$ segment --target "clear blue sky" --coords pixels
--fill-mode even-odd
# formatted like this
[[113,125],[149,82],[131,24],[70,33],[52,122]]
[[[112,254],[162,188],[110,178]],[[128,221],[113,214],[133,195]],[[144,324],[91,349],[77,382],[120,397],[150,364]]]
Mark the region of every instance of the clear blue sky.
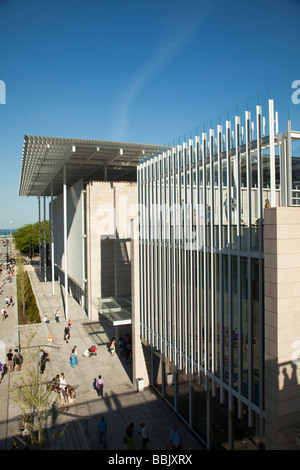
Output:
[[37,199],[18,196],[21,161],[24,135],[36,135],[164,144],[247,98],[270,87],[280,119],[280,127],[284,130],[289,108],[293,123],[298,118],[297,130],[300,130],[300,106],[292,103],[292,82],[300,79],[300,35],[299,30],[300,0],[108,0],[48,0],[0,0],[0,78],[6,86],[6,104],[0,104],[0,160],[1,164],[0,207],[0,229],[7,228],[12,220],[14,229],[38,220]]

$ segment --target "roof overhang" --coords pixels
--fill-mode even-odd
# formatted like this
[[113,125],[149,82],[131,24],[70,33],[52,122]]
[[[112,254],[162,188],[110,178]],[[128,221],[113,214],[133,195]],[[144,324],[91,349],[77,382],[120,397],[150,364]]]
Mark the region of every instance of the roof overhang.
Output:
[[157,145],[121,142],[50,137],[30,136],[25,135],[24,139],[19,188],[19,196],[50,196],[52,187],[52,195],[56,196],[62,192],[63,176],[63,168],[66,167],[67,183],[68,188],[80,180],[89,181],[102,179],[107,170],[114,172],[116,181],[121,174],[122,179],[126,179],[126,174],[134,173],[140,160],[163,147]]

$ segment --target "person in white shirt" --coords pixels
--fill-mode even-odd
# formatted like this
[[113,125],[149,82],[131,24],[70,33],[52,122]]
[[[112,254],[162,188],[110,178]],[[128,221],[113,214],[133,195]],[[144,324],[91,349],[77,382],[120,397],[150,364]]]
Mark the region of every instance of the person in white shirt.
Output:
[[140,422],[141,432],[140,432],[142,439],[142,449],[145,450],[146,450],[146,446],[149,441],[148,432],[147,428],[144,422],[142,422],[141,424]]
[[96,387],[98,391],[98,395],[102,397],[103,398],[104,381],[103,380],[101,375],[100,374],[96,382]]
[[60,389],[62,390],[66,390],[65,389],[67,385],[67,383],[65,379],[64,373],[61,373],[59,380],[60,385]]
[[60,396],[60,402],[62,410],[63,411],[65,411],[65,407],[68,412],[69,407],[68,406],[68,400],[66,388],[67,387],[67,383],[65,379],[64,373],[61,373],[60,377],[59,378]]
[[58,324],[59,322],[59,313],[58,308],[55,313],[55,319]]

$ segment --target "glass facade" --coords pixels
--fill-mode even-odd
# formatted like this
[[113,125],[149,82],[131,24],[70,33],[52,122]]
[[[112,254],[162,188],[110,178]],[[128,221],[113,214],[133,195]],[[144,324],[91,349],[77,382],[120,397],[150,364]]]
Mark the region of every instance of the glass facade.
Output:
[[[140,289],[140,308],[141,336],[152,352],[152,384],[210,449],[255,449],[263,447],[264,433],[264,312],[263,271],[264,267],[263,236],[264,207],[287,203],[282,194],[287,188],[275,171],[275,153],[278,142],[275,138],[274,129],[273,102],[269,101],[267,120],[263,118],[261,106],[257,106],[254,117],[246,110],[243,125],[238,115],[233,122],[227,121],[225,127],[218,125],[216,131],[212,129],[193,140],[150,156],[138,166]],[[264,125],[266,120],[269,124],[268,135]]]

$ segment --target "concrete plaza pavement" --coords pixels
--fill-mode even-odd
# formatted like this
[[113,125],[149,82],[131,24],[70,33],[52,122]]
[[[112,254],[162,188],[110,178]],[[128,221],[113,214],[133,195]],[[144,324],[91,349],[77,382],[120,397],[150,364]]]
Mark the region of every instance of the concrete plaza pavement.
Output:
[[[107,450],[127,450],[124,441],[125,429],[132,421],[135,426],[134,436],[137,450],[141,450],[140,423],[145,422],[149,432],[150,439],[148,451],[170,451],[169,433],[176,422],[183,435],[183,452],[203,449],[201,443],[159,395],[150,387],[138,392],[137,387],[132,380],[132,365],[124,358],[119,357],[118,353],[111,357],[108,347],[110,338],[116,334],[111,323],[104,317],[98,322],[89,321],[84,310],[70,295],[69,300],[69,318],[72,322],[70,342],[66,343],[62,337],[66,323],[63,305],[64,297],[63,288],[58,282],[54,282],[54,296],[52,290],[52,282],[40,282],[39,276],[32,266],[27,267],[41,317],[47,314],[50,324],[41,323],[30,326],[18,326],[16,304],[7,308],[8,317],[1,323],[0,334],[1,354],[5,356],[9,348],[24,347],[29,330],[36,332],[31,346],[44,349],[50,355],[46,367],[45,380],[49,380],[64,371],[67,383],[75,386],[76,397],[68,412],[61,412],[59,402],[56,406],[59,413],[58,420],[59,427],[67,426],[63,438],[52,445],[52,450],[102,450],[97,433],[97,425],[101,416],[105,417],[108,426],[107,437]],[[13,434],[18,433],[19,425],[18,416],[20,412],[9,392],[11,386],[18,381],[19,372],[14,371],[5,375],[0,386],[0,450],[11,450]],[[2,308],[6,296],[16,298],[15,275],[12,281],[4,280],[5,273],[2,273],[0,280],[0,304]],[[104,398],[99,397],[95,385],[95,380],[100,374],[104,380]],[[98,349],[97,356],[86,358],[82,356],[84,350],[95,343]],[[72,369],[70,362],[71,349],[77,345],[79,364]],[[49,331],[53,334],[57,344],[47,342]],[[126,334],[128,327],[124,326],[118,330],[118,335]],[[60,322],[55,322],[55,310],[59,308]]]

